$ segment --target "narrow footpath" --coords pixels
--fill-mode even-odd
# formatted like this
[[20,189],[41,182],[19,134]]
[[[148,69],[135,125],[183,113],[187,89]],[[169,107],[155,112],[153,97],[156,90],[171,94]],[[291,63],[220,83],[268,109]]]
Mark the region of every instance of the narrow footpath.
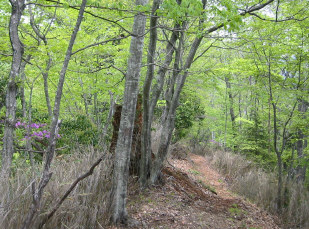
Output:
[[130,228],[175,228],[236,229],[276,229],[281,228],[275,223],[279,221],[273,216],[249,202],[238,196],[230,191],[224,177],[219,174],[205,157],[192,154],[188,154],[185,159],[169,159],[166,167],[164,170],[163,184],[143,193],[138,191],[138,187],[130,187],[128,203],[129,209],[129,213],[133,218],[138,223],[130,226]]

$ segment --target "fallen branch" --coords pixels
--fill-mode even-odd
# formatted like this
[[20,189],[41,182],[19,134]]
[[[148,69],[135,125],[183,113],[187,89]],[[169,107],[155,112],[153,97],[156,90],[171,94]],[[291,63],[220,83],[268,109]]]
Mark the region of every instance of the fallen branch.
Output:
[[57,210],[77,185],[78,183],[89,176],[93,174],[94,169],[98,166],[103,159],[104,156],[101,156],[91,167],[88,172],[87,172],[80,176],[72,183],[70,187],[63,196],[58,202],[47,216],[43,219],[38,228],[42,228],[47,222],[55,213]]

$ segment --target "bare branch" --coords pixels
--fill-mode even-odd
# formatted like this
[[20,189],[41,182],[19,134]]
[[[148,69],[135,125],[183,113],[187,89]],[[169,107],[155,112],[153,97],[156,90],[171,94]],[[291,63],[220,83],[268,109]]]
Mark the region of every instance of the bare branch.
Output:
[[47,216],[43,219],[38,228],[42,228],[47,222],[55,213],[57,210],[77,185],[78,183],[89,176],[93,174],[94,169],[98,166],[103,159],[104,157],[104,155],[103,155],[93,164],[87,172],[80,176],[74,181],[66,192],[62,197],[56,204],[54,207]]
[[129,37],[129,35],[125,36],[121,36],[116,38],[109,39],[101,42],[91,44],[75,51],[73,52],[72,52],[71,56],[74,55],[79,52],[91,47],[102,45],[106,43],[114,41],[118,41]]
[[290,17],[283,19],[280,20],[276,19],[275,20],[271,19],[262,18],[262,17],[255,13],[249,13],[249,14],[258,18],[261,20],[265,21],[274,22],[279,22],[294,21],[303,21],[309,18],[307,17],[305,17],[301,19],[293,18],[295,17]]
[[212,47],[213,47],[213,44],[218,40],[216,40],[212,42],[200,55],[196,57],[193,61],[194,62],[201,57]]
[[124,77],[126,77],[126,73],[124,71],[113,65],[111,65],[111,67],[117,70],[122,73]]
[[73,72],[84,74],[90,74],[98,72],[105,69],[108,69],[114,66],[110,65],[106,67],[104,67],[96,68],[96,69],[89,71],[84,71],[72,70],[68,69],[68,71]]

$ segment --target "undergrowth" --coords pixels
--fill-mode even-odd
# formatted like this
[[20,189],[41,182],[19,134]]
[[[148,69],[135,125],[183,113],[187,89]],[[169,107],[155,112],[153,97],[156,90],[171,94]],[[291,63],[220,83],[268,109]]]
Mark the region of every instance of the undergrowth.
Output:
[[[78,185],[64,202],[54,215],[48,222],[44,228],[103,228],[107,221],[108,214],[106,210],[109,200],[111,161],[110,155],[106,154],[105,158],[95,170],[92,175],[79,183]],[[12,229],[15,228],[21,228],[23,222],[31,205],[32,200],[31,189],[31,184],[34,180],[38,183],[42,166],[41,164],[36,164],[32,170],[28,162],[20,158],[12,176],[8,184],[0,180],[0,228]],[[95,150],[91,147],[85,147],[83,150],[55,159],[52,165],[53,175],[44,192],[40,209],[31,228],[37,228],[43,217],[46,214],[53,208],[57,200],[63,195],[70,185],[77,177],[86,172],[102,153]]]
[[[277,186],[277,177],[275,173],[267,172],[260,168],[254,163],[248,160],[242,155],[216,149],[218,150],[205,150],[204,153],[210,160],[225,176],[228,183],[233,191],[241,195],[265,209],[274,214],[277,212],[276,202]],[[294,181],[286,182],[285,180],[284,195],[285,205],[281,215],[280,216],[286,228],[309,228],[309,192],[302,184]]]

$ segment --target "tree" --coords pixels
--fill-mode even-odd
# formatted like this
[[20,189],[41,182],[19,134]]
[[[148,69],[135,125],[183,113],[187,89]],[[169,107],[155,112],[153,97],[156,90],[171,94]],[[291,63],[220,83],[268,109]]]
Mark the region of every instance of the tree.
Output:
[[[133,29],[133,36],[131,39],[130,52],[130,56],[128,60],[128,64],[125,84],[124,99],[124,104],[123,104],[119,130],[117,144],[115,151],[113,176],[112,197],[112,214],[111,219],[114,224],[127,224],[128,218],[126,208],[127,188],[129,172],[129,167],[130,155],[134,125],[139,82],[142,59],[144,41],[144,37],[146,21],[146,16],[143,12],[139,12],[134,18]],[[136,0],[136,6],[144,6],[149,2],[146,0]]]
[[[176,6],[178,5],[173,5],[174,9],[169,12],[168,15],[173,15],[175,20],[177,20],[183,25],[179,37],[183,37],[187,34],[184,33],[185,29],[186,21],[184,20],[190,13],[199,18],[195,36],[191,42],[190,48],[186,56],[183,53],[184,44],[180,40],[178,46],[178,54],[176,49],[175,54],[173,73],[171,83],[167,86],[171,89],[167,92],[168,98],[166,98],[167,105],[165,111],[165,115],[162,119],[161,125],[161,132],[159,148],[157,153],[155,153],[156,157],[152,165],[150,179],[150,183],[156,183],[160,175],[164,160],[165,160],[174,128],[175,117],[175,113],[178,106],[180,93],[189,74],[189,71],[195,59],[205,54],[210,49],[208,48],[200,55],[196,58],[196,54],[202,42],[203,38],[223,28],[229,27],[231,30],[237,28],[237,24],[241,23],[241,17],[250,14],[254,14],[255,11],[259,11],[273,2],[273,0],[270,0],[265,3],[257,4],[243,10],[239,13],[238,7],[234,6],[228,0],[221,3],[224,9],[224,10],[217,9],[220,15],[218,20],[219,22],[216,21],[214,25],[207,29],[204,28],[208,25],[204,17],[206,9],[210,11],[214,9],[211,4],[206,1],[192,3],[191,8],[195,6],[196,10],[186,11],[188,8],[185,3],[180,5],[179,10]],[[181,13],[172,14],[176,11],[180,11]],[[180,68],[180,63],[185,63]]]
[[11,5],[12,9],[9,27],[9,32],[10,38],[13,54],[12,62],[7,89],[6,96],[6,114],[4,134],[3,143],[2,160],[1,175],[3,177],[9,177],[10,173],[10,168],[14,151],[14,131],[16,119],[16,105],[17,85],[16,78],[19,76],[21,67],[23,54],[24,50],[22,42],[20,41],[18,29],[23,11],[25,7],[25,0],[10,0]]

